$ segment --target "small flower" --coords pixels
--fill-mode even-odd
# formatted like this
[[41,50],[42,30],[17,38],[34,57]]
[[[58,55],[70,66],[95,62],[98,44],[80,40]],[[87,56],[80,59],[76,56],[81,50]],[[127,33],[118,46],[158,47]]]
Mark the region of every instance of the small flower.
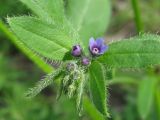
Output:
[[107,51],[108,47],[109,46],[105,45],[104,40],[103,38],[99,38],[95,40],[93,37],[91,39],[90,37],[89,45],[90,53],[91,51],[92,55],[101,55],[105,53]]
[[75,45],[74,47],[73,45],[72,51],[72,55],[76,57],[80,56],[82,52],[82,50],[80,46],[81,45]]
[[90,59],[86,57],[83,57],[82,60],[82,64],[85,65],[89,65],[90,63]]

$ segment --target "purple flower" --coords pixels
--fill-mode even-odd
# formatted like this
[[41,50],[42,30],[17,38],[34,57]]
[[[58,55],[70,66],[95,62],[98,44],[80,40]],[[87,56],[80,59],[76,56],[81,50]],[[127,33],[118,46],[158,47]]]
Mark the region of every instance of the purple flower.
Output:
[[86,57],[83,57],[82,60],[82,64],[85,65],[89,65],[90,63],[90,59]]
[[93,37],[91,39],[90,37],[89,45],[90,53],[91,51],[92,55],[101,55],[105,53],[107,51],[108,47],[109,46],[105,45],[104,40],[103,38],[99,38],[95,40]]
[[73,45],[72,51],[72,55],[76,57],[80,56],[82,51],[80,45],[75,45],[74,47]]

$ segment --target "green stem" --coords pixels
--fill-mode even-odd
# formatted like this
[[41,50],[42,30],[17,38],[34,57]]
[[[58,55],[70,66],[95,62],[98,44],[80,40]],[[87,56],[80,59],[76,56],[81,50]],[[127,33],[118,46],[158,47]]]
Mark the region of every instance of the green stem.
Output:
[[37,65],[45,72],[47,73],[53,71],[53,68],[45,63],[41,58],[36,55],[28,48],[18,40],[16,36],[10,32],[6,25],[1,21],[0,22],[0,31],[2,31],[11,42],[24,54]]
[[142,21],[141,16],[141,12],[140,11],[138,2],[140,1],[137,0],[131,0],[132,4],[132,6],[134,14],[135,21],[136,27],[138,33],[141,32],[145,31],[144,30]]

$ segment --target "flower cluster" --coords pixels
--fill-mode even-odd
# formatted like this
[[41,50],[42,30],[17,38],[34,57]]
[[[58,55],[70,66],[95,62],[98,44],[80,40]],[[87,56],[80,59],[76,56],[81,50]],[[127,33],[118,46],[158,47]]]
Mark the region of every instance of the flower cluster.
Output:
[[[91,39],[90,37],[89,43],[89,47],[88,45],[89,49],[89,50],[93,58],[94,57],[99,56],[103,54],[107,51],[108,47],[107,44],[106,46],[103,38],[97,38],[96,40],[92,37]],[[83,56],[82,55],[82,49],[80,45],[74,45],[72,49],[72,50],[71,54],[75,57],[80,57],[82,56],[82,58],[81,62],[82,62],[83,65],[88,65],[90,64],[90,60],[89,57],[85,57]]]

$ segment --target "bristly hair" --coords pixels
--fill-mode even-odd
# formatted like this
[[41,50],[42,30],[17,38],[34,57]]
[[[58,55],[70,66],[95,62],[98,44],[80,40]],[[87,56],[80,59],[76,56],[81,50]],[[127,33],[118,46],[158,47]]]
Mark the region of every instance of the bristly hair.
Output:
[[53,81],[62,71],[63,70],[62,67],[58,68],[57,70],[50,73],[45,76],[45,78],[44,78],[38,82],[36,83],[35,87],[29,89],[28,92],[25,93],[25,97],[29,98],[33,98],[34,97],[39,93],[45,88],[51,84],[53,83]]
[[63,63],[63,61],[59,60],[53,60],[45,58],[43,58],[46,63],[50,65],[54,68],[56,69],[60,67]]

